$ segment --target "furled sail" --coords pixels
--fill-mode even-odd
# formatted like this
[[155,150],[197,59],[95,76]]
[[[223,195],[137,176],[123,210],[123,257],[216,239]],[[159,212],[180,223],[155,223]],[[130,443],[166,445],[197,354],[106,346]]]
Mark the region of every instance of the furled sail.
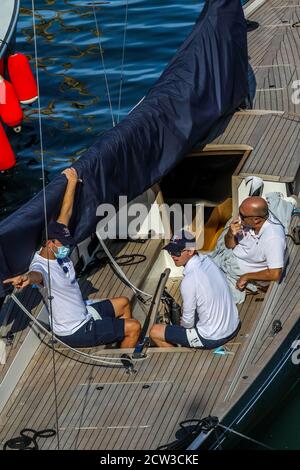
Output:
[[[140,104],[121,122],[95,142],[74,165],[83,181],[78,187],[71,229],[78,243],[94,231],[97,223],[96,208],[103,202],[117,204],[119,195],[126,195],[130,201],[158,181],[173,168],[196,143],[207,141],[208,133],[226,116],[234,112],[247,96],[248,91],[247,78],[248,57],[247,51],[246,25],[240,0],[207,0],[205,5],[192,31],[160,77]],[[30,201],[0,223],[0,279],[21,273],[27,269],[32,256],[39,242],[44,225],[43,194],[39,193]],[[60,174],[46,187],[47,213],[49,219],[56,216],[65,190],[66,178]]]

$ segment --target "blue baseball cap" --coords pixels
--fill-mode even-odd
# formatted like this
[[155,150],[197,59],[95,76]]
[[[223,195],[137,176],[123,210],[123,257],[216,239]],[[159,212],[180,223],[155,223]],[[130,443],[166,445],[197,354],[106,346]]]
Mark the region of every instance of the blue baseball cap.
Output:
[[[49,223],[48,228],[48,239],[51,240],[57,240],[63,244],[64,245],[74,246],[77,244],[76,243],[74,239],[71,235],[68,227],[64,224],[60,223],[56,221],[53,221]],[[46,238],[45,233],[44,231],[44,239]]]
[[196,241],[195,236],[191,233],[187,231],[182,229],[181,231],[175,233],[168,244],[163,248],[163,249],[167,250],[170,254],[175,256],[179,256],[181,252],[185,249],[196,249]]

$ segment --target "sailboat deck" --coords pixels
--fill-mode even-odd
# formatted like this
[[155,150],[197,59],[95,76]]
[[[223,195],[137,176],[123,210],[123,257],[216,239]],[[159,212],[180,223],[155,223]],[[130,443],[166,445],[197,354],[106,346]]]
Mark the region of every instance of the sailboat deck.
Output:
[[259,23],[259,28],[248,33],[248,50],[253,73],[252,86],[256,88],[253,103],[254,109],[282,111],[289,113],[299,114],[300,108],[300,103],[293,102],[292,97],[293,90],[292,85],[293,81],[299,79],[300,57],[299,45],[300,37],[300,29],[298,25],[300,18],[300,4],[298,0],[288,0],[283,2],[280,0],[269,0],[251,15],[250,19]]
[[285,182],[294,181],[299,168],[300,158],[299,146],[300,128],[299,124],[300,120],[299,80],[300,74],[300,2],[296,0],[268,0],[249,16],[250,20],[258,22],[259,27],[253,31],[248,32],[248,48],[249,60],[252,71],[250,79],[250,94],[253,109],[235,113],[226,127],[222,124],[212,130],[213,144],[246,144],[254,148],[251,154],[246,160],[240,172],[241,175],[252,174],[267,176],[275,180]]
[[[139,286],[148,273],[160,250],[161,244],[161,240],[149,240],[144,243],[134,242],[127,243],[123,241],[113,242],[108,246],[112,254],[120,264],[125,263],[122,267],[124,272],[135,285]],[[84,299],[90,299],[111,297],[125,295],[131,300],[133,296],[132,290],[125,285],[119,280],[105,257],[103,252],[100,252],[99,256],[100,262],[91,267],[90,272],[80,278],[79,282],[82,294]],[[13,333],[13,339],[11,344],[6,346],[6,352],[7,356],[5,365],[0,365],[0,384],[15,359],[18,352],[22,346],[28,332],[29,319],[12,300],[3,306],[1,313],[1,319],[2,323],[1,332],[2,338],[9,333]],[[43,304],[38,289],[28,288],[18,294],[18,298],[31,314],[36,317],[42,308]],[[142,320],[144,316],[143,312],[138,311],[136,316]]]
[[[201,417],[212,413],[216,406],[220,395],[228,385],[227,378],[235,363],[250,326],[258,316],[262,298],[260,294],[256,296],[250,296],[240,310],[243,325],[238,337],[228,344],[228,348],[233,354],[222,356],[214,354],[210,351],[195,351],[176,348],[168,352],[162,352],[155,348],[148,350],[148,358],[135,365],[137,373],[133,375],[127,374],[124,368],[113,368],[77,362],[78,356],[64,350],[56,354],[56,377],[60,440],[60,448],[71,449],[142,449],[154,449],[161,444],[175,439],[175,433],[181,420]],[[43,343],[37,351],[30,365],[23,376],[17,392],[12,395],[1,417],[0,437],[2,442],[18,434],[21,428],[45,429],[55,427],[54,383],[52,356],[50,348]],[[42,449],[57,448],[56,438],[39,441]],[[170,293],[178,294],[179,280],[169,280]]]
[[[10,300],[4,304],[1,310],[1,335],[3,339],[12,334],[13,336],[10,343],[7,344],[6,349],[6,362],[4,365],[0,365],[0,383],[9,369],[23,343],[28,332],[29,319],[28,318],[13,301]],[[26,305],[32,315],[37,316],[42,306],[41,297],[37,289],[27,289],[22,292],[20,292],[18,296],[23,305]]]
[[239,173],[241,176],[248,175],[266,176],[274,181],[291,182],[295,180],[299,167],[300,159],[299,150],[300,128],[300,116],[269,114],[255,114],[251,111],[237,112],[231,119],[225,130],[217,129],[213,132],[220,134],[211,143],[220,145],[229,144],[246,144],[254,148],[245,161]]
[[[177,348],[164,352],[155,348],[149,348],[147,359],[135,365],[137,373],[130,376],[124,369],[88,364],[73,353],[63,350],[55,353],[58,416],[60,436],[60,448],[71,449],[154,449],[163,443],[174,440],[181,420],[199,418],[212,414],[221,417],[229,407],[252,382],[253,377],[285,336],[286,330],[299,316],[299,263],[300,249],[289,241],[290,260],[286,276],[280,286],[274,283],[264,299],[264,294],[250,295],[240,307],[242,326],[238,336],[226,346],[232,354],[220,356],[210,351],[195,351]],[[42,343],[1,415],[0,434],[1,443],[16,436],[22,428],[42,429],[55,427],[54,382],[52,355],[48,345]],[[274,318],[282,320],[283,331],[272,338],[269,334]],[[57,449],[56,437],[39,441],[40,449]],[[175,297],[179,297],[179,279],[169,279],[168,289]],[[89,280],[101,285],[107,275],[96,273]]]
[[[285,279],[280,285],[274,284],[264,300],[264,294],[250,295],[240,309],[242,327],[237,337],[227,347],[232,354],[219,356],[210,351],[195,351],[176,348],[168,352],[162,352],[156,348],[148,350],[148,359],[135,365],[137,373],[129,376],[124,368],[113,368],[78,362],[78,356],[65,350],[56,353],[56,373],[57,399],[61,448],[70,449],[154,449],[159,445],[175,439],[179,421],[187,419],[200,418],[211,414],[222,415],[230,405],[252,381],[255,368],[259,370],[285,336],[289,323],[298,318],[299,293],[297,287],[299,283],[299,263],[300,249],[289,241],[290,261]],[[22,428],[42,429],[55,427],[54,382],[52,355],[48,345],[42,343],[1,415],[0,436],[2,442],[17,435]],[[282,319],[283,331],[274,337],[268,336],[274,319]],[[169,279],[168,290],[179,300],[179,279]],[[53,449],[57,447],[56,437],[39,442],[41,449]],[[96,272],[89,280],[102,284],[107,275]]]
[[[40,345],[0,415],[0,443],[19,435],[21,428],[39,429],[55,428],[54,382],[57,388],[57,404],[60,444],[60,449],[153,449],[176,438],[180,421],[212,415],[222,418],[250,385],[286,337],[288,332],[299,318],[300,248],[288,239],[289,259],[285,276],[280,284],[272,284],[267,293],[248,296],[244,304],[239,307],[242,324],[239,334],[227,347],[232,354],[221,356],[209,351],[195,351],[177,347],[163,352],[158,348],[149,348],[147,358],[135,364],[136,374],[128,374],[124,368],[116,368],[92,364],[63,348],[55,352],[55,376],[54,375],[51,349],[45,342]],[[300,60],[300,28],[291,26],[300,20],[300,4],[298,0],[272,0],[265,2],[249,18],[260,23],[259,29],[248,33],[250,62],[255,76],[256,89],[253,93],[253,111],[242,111],[235,113],[226,129],[220,128],[214,129],[214,144],[246,144],[254,148],[244,164],[240,174],[266,175],[276,181],[291,182],[295,180],[300,166],[299,141],[300,105],[292,102],[292,83],[299,76]],[[84,295],[93,298],[118,295],[132,296],[131,291],[120,282],[108,266],[95,268],[82,283]],[[147,261],[123,268],[133,283],[141,285],[161,247],[149,241],[142,245],[132,243],[122,247],[119,255],[136,253],[147,256]],[[7,364],[0,369],[0,380],[4,376],[15,355],[15,350],[21,347],[26,333],[24,316],[20,321]],[[37,441],[41,449],[57,449],[57,437]],[[22,293],[23,303],[28,306],[37,304],[36,291]],[[170,279],[168,285],[171,293],[178,297],[179,279]],[[270,335],[274,319],[281,320],[283,328],[277,335]],[[136,309],[137,315],[142,321],[143,313]],[[110,349],[96,353],[109,355]],[[118,353],[111,349],[111,356],[118,357]],[[21,315],[19,309],[13,306],[15,314]]]

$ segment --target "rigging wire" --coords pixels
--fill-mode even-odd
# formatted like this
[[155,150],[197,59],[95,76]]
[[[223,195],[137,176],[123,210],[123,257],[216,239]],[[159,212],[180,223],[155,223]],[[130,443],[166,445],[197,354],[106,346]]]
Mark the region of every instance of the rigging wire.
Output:
[[[56,421],[57,449],[60,450],[60,442],[58,417],[57,382],[55,356],[55,340],[69,349],[83,356],[106,365],[115,366],[121,366],[120,362],[110,362],[112,361],[123,360],[120,358],[113,358],[88,355],[69,346],[54,337],[53,328],[52,297],[51,292],[51,283],[50,262],[48,257],[47,263],[48,265],[48,304],[50,316],[50,320],[51,332],[44,328],[36,318],[29,313],[29,312],[22,304],[13,293],[11,297],[22,310],[36,324],[47,334],[51,336],[51,342],[54,382],[55,417]],[[35,5],[34,0],[32,0],[32,15],[36,74],[38,94],[38,118],[40,142],[40,146],[42,173],[42,181],[43,203],[45,227],[45,232],[46,240],[48,240],[48,219],[46,199],[46,180],[45,175],[44,152],[41,111],[40,92],[38,61],[37,39],[35,17]],[[115,127],[115,122],[112,107],[108,81],[105,66],[103,53],[94,0],[92,4],[102,65],[104,73],[107,94],[113,127]],[[128,0],[127,0],[126,5],[122,57],[121,73],[119,95],[118,121],[119,123],[124,65],[125,49],[128,11]],[[121,273],[124,274],[121,269]]]
[[104,57],[103,52],[101,40],[99,27],[98,26],[98,22],[96,12],[95,4],[95,0],[92,0],[92,5],[95,23],[97,36],[98,38],[98,43],[101,60],[102,67],[103,69],[106,87],[106,89],[108,100],[111,116],[113,128],[116,125],[113,112],[110,94],[109,87],[106,70],[104,61]]
[[[209,432],[214,432],[216,440],[215,446],[210,447],[210,449],[214,449],[223,450],[221,443],[226,439],[222,436],[222,442],[220,436],[217,431],[217,428],[221,428],[240,437],[270,450],[274,450],[273,448],[257,440],[236,431],[230,427],[222,425],[219,421],[218,417],[208,415],[206,418],[198,419],[192,419],[179,422],[179,427],[185,431],[185,435],[177,440],[167,444],[159,446],[156,450],[194,450],[199,449],[200,442],[197,446],[190,447],[195,443],[195,438],[199,437],[199,433],[207,434]],[[191,424],[195,425],[191,430],[190,427]],[[189,429],[185,428],[189,424]]]
[[[123,358],[105,356],[96,356],[88,354],[73,348],[54,336],[53,333],[48,331],[26,308],[19,300],[13,292],[11,297],[23,312],[33,321],[33,325],[37,325],[41,330],[49,336],[51,336],[53,342],[58,342],[66,348],[79,355],[100,363],[106,365],[121,366]],[[137,361],[146,360],[146,355],[144,358],[136,359],[130,358],[131,361]],[[110,361],[120,361],[118,362],[108,362]]]
[[[41,112],[40,91],[39,76],[38,61],[37,38],[36,32],[35,13],[35,5],[34,0],[32,0],[32,12],[33,34],[34,40],[35,62],[37,84],[38,96],[38,120],[39,126],[40,148],[41,157],[42,173],[42,181],[43,201],[45,228],[46,240],[48,240],[47,206],[46,203],[46,190],[45,167],[44,162],[43,139]],[[60,448],[60,441],[58,419],[57,387],[56,369],[54,349],[55,349],[54,342],[52,342],[52,360],[53,364],[54,386],[55,415],[56,423],[57,447],[59,451]],[[50,268],[50,262],[48,257],[47,265],[48,263],[48,283],[49,291],[48,289],[49,297],[48,296],[49,303],[49,307],[51,326],[52,327],[53,320],[52,309],[51,283]],[[53,328],[52,330],[52,337],[53,335]]]
[[269,450],[274,450],[273,448],[257,440],[236,431],[231,428],[218,423],[218,425],[217,426],[238,436],[244,439],[254,443],[268,449]]
[[[144,295],[150,299],[153,297],[149,294],[135,287],[128,279],[123,271],[114,259],[101,238],[98,236],[100,242],[104,251],[108,257],[112,265],[116,272],[127,286],[132,289],[137,296],[137,300],[141,303],[146,303],[139,294]],[[104,61],[103,51],[102,47],[95,6],[95,0],[92,0],[93,10],[99,45],[99,49],[105,78],[107,93],[111,115],[112,119],[113,127],[115,127],[115,123],[113,113],[110,95],[108,81]],[[124,68],[125,50],[126,40],[126,36],[128,21],[128,0],[126,0],[123,41],[122,54],[121,72],[119,94],[118,110],[117,123],[119,123],[120,117],[120,113],[122,92],[122,88]]]
[[147,292],[143,291],[138,288],[129,280],[124,272],[114,258],[112,254],[111,254],[104,241],[101,237],[99,233],[97,233],[97,236],[102,248],[109,260],[116,273],[120,276],[123,281],[137,296],[138,300],[142,300],[139,294],[143,295],[149,298],[149,300],[153,298],[153,296]]
[[120,77],[119,94],[118,108],[117,123],[119,123],[120,119],[121,100],[122,94],[123,79],[124,73],[124,63],[125,55],[126,37],[128,22],[128,0],[126,0],[125,16],[124,25],[123,43],[122,52],[121,73]]

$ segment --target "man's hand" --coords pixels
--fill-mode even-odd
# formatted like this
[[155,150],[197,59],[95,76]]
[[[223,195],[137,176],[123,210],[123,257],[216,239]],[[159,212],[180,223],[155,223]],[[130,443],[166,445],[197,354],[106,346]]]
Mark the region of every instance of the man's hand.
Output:
[[31,284],[30,276],[28,274],[25,274],[10,278],[3,281],[3,284],[12,284],[14,288],[21,289]]
[[242,226],[239,219],[238,218],[232,221],[226,234],[224,239],[226,248],[230,249],[234,249],[237,245],[238,243],[237,239],[237,235],[241,232],[242,228]]
[[279,281],[281,277],[282,272],[282,268],[274,268],[272,269],[267,269],[260,271],[256,272],[246,273],[240,277],[237,281],[236,286],[240,291],[244,290],[248,282],[255,283],[258,281]]
[[240,289],[238,290],[243,291],[245,289],[248,282],[248,278],[246,274],[242,275],[237,281],[236,285],[237,289]]
[[79,179],[78,176],[76,169],[72,167],[66,169],[61,173],[65,175],[68,181],[68,183],[72,184],[76,186],[77,183],[83,181]]
[[242,226],[239,219],[235,219],[235,221],[234,219],[230,225],[229,230],[229,232],[230,234],[235,237],[241,232],[242,228]]

